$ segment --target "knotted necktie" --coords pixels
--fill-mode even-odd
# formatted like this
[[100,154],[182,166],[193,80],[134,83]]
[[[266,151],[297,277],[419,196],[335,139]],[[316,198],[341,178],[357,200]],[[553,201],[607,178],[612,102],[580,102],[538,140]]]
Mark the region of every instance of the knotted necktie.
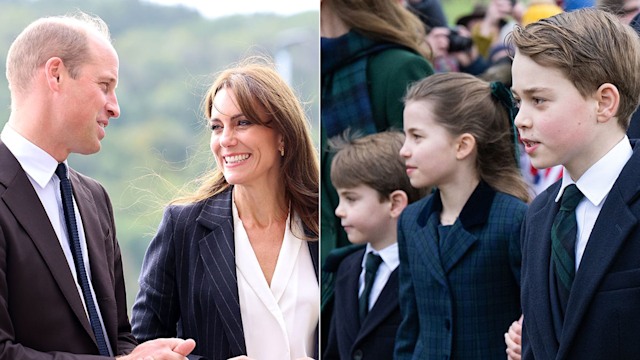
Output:
[[555,272],[556,284],[562,312],[564,315],[575,274],[575,247],[577,232],[577,226],[575,210],[577,206],[583,197],[583,195],[574,183],[565,188],[561,201],[560,209],[555,218],[551,230],[553,267]]
[[92,329],[97,342],[100,355],[105,356],[110,356],[104,333],[103,333],[96,306],[93,299],[87,274],[84,263],[73,203],[72,190],[71,182],[67,176],[67,171],[65,163],[60,163],[55,172],[60,180],[60,187],[62,202],[66,225],[78,281],[82,290],[83,295]]
[[366,259],[365,264],[364,286],[364,290],[359,299],[359,309],[360,323],[363,323],[365,318],[368,313],[369,301],[370,294],[372,289],[376,274],[379,267],[382,262],[382,258],[378,255],[374,254],[373,252],[369,252]]

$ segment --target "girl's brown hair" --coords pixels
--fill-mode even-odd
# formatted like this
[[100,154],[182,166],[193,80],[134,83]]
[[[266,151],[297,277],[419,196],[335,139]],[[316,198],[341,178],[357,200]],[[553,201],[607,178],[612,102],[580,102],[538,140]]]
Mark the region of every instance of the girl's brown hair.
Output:
[[476,167],[479,177],[493,188],[499,191],[512,195],[526,202],[530,201],[530,193],[517,165],[516,152],[516,145],[514,141],[514,128],[507,107],[502,104],[500,97],[492,95],[492,89],[490,84],[471,75],[462,73],[442,73],[430,76],[413,85],[405,96],[405,102],[422,101],[428,102],[431,106],[437,122],[453,135],[457,136],[466,133],[470,134],[475,138],[477,150]]

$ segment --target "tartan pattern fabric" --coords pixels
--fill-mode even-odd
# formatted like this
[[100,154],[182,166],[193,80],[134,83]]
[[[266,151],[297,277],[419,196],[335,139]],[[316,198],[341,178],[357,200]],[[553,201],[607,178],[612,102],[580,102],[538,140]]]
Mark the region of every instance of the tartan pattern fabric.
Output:
[[379,267],[382,262],[382,258],[378,255],[372,252],[368,252],[365,264],[364,286],[364,290],[359,299],[359,315],[360,323],[363,323],[368,313],[369,307],[369,299],[377,271]]
[[102,328],[94,300],[92,294],[84,262],[77,225],[73,203],[73,195],[71,183],[67,175],[67,169],[65,163],[60,163],[54,172],[60,180],[60,189],[65,221],[72,253],[77,275],[77,279],[81,288],[89,319],[98,347],[101,356],[110,356],[107,344],[107,340]]
[[556,215],[551,229],[552,259],[556,286],[561,307],[563,314],[567,305],[569,295],[575,275],[575,245],[577,233],[577,226],[575,210],[577,206],[584,196],[574,183],[565,188],[561,201],[560,209]]
[[322,89],[321,122],[327,133],[328,138],[338,135],[349,127],[365,135],[377,132],[372,112],[367,77],[367,67],[369,56],[388,48],[401,46],[387,43],[378,43],[353,31],[336,38],[321,38],[321,67]]
[[481,183],[465,206],[459,218],[453,225],[440,253],[436,241],[440,205],[439,192],[406,207],[399,220],[398,237],[400,260],[400,305],[403,318],[396,340],[395,359],[432,359],[448,357],[452,359],[498,359],[504,357],[504,333],[509,326],[520,314],[519,290],[521,257],[520,244],[520,229],[527,207],[525,203],[507,194],[496,192]]

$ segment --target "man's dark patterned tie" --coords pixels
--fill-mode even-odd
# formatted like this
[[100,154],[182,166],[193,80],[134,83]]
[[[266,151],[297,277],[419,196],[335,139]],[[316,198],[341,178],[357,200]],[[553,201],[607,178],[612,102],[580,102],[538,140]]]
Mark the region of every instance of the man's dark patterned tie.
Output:
[[73,203],[72,186],[67,174],[66,164],[60,163],[55,172],[60,180],[60,187],[62,202],[67,230],[78,280],[82,291],[92,329],[97,342],[100,355],[105,356],[110,356],[106,341],[105,335],[102,329],[97,310],[91,292],[88,278],[83,259],[82,252]]

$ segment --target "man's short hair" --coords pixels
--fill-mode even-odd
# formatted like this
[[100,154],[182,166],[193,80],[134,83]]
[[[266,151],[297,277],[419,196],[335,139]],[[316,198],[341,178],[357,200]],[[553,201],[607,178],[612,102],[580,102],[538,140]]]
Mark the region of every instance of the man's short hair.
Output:
[[72,78],[76,78],[79,73],[81,66],[91,60],[88,32],[100,35],[110,42],[111,40],[107,24],[98,17],[78,11],[71,14],[63,16],[41,18],[33,22],[24,29],[13,42],[8,52],[6,64],[6,75],[11,92],[27,93],[37,68],[44,65],[49,58],[56,57],[61,58]]

